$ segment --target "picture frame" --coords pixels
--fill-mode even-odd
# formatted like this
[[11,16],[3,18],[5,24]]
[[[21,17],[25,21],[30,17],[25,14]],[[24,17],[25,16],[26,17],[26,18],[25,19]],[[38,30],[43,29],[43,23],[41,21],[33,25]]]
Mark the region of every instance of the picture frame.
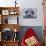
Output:
[[13,15],[14,16],[9,16],[8,19],[8,24],[17,24],[18,22],[18,17]]
[[16,15],[18,12],[15,10],[10,10],[9,13],[11,15]]
[[2,15],[9,15],[9,10],[2,10]]
[[37,9],[35,8],[24,8],[22,12],[23,18],[37,18]]

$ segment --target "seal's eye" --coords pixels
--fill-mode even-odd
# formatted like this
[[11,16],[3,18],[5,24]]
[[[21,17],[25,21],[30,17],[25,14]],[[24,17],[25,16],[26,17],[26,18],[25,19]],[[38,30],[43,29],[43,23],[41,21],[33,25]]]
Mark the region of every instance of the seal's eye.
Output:
[[34,14],[34,11],[31,11],[32,14]]
[[29,11],[25,11],[26,15],[28,12]]

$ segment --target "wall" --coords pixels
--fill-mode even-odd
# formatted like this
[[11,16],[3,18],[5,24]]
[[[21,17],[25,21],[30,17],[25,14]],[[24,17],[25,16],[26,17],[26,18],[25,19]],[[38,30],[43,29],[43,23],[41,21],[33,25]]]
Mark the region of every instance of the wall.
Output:
[[3,7],[7,7],[14,6],[14,1],[16,0],[0,0],[0,6]]
[[22,14],[21,13],[20,20],[21,20],[20,23],[22,26],[43,26],[43,9],[42,2],[44,1],[40,0],[26,0],[22,1],[24,2],[20,1],[22,6],[22,10],[24,8],[36,8],[37,10],[37,18],[35,19],[24,19]]
[[[43,0],[17,0],[18,5],[16,6],[20,6],[20,16],[19,21],[20,19],[20,25],[23,26],[43,26],[43,8],[42,4]],[[22,14],[21,13],[23,8],[37,8],[37,18],[35,19],[24,19]],[[16,0],[8,0],[10,1],[6,0],[0,0],[0,6],[4,7],[5,5],[5,7],[8,6],[14,6],[15,5],[14,1]]]

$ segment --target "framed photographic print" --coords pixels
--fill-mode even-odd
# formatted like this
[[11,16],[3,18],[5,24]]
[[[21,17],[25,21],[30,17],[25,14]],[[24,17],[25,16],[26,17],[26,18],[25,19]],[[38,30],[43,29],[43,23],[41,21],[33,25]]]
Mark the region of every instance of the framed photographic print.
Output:
[[2,10],[2,15],[9,15],[9,10]]
[[23,18],[37,18],[37,9],[35,8],[24,8],[22,14],[23,14]]
[[9,16],[8,19],[8,24],[17,24],[17,16]]
[[9,13],[11,15],[16,15],[17,13],[18,12],[14,10],[10,10]]

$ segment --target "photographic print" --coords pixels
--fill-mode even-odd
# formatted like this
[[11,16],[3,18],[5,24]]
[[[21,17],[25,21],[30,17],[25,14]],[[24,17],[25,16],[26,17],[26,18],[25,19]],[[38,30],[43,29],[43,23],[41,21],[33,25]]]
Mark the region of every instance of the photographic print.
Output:
[[2,10],[2,15],[9,15],[9,10]]
[[23,14],[22,12],[24,18],[37,18],[37,9],[35,8],[24,8],[23,10]]

